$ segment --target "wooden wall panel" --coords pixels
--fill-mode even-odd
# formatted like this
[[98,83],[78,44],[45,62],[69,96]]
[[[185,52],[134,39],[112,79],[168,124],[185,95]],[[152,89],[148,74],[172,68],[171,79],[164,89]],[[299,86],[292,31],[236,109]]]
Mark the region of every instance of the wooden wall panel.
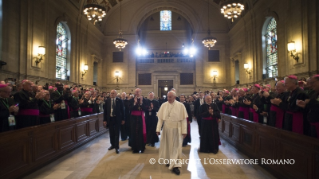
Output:
[[60,148],[61,149],[62,149],[66,147],[70,146],[76,142],[75,137],[75,128],[72,124],[72,126],[68,126],[61,129],[60,130],[59,136],[60,146],[59,144]]
[[0,152],[0,178],[2,178],[1,175],[10,172],[15,172],[19,171],[19,169],[26,167],[31,163],[30,152],[30,140],[26,137],[19,140],[15,140],[13,139],[14,142],[6,143],[8,144],[1,143]]
[[91,136],[95,135],[98,131],[96,124],[97,126],[97,119],[93,119],[89,121],[89,132],[90,136]]
[[297,149],[293,146],[285,143],[286,142],[282,142],[281,144],[282,152],[280,156],[281,159],[293,159],[295,160],[295,164],[293,165],[282,165],[283,171],[287,173],[287,177],[288,176],[292,178],[295,177],[300,178],[304,178],[307,176],[309,176],[309,174],[307,170],[310,166],[308,165],[311,157],[311,155],[307,154],[305,151]]
[[235,142],[240,142],[240,126],[236,124],[232,124],[232,129],[231,134],[232,140],[237,141]]
[[[107,131],[105,128],[100,126],[103,122],[103,113],[91,115],[78,118],[74,118],[56,122],[17,130],[0,133],[0,178],[10,179],[11,178],[22,178],[22,176],[34,170],[72,150],[77,147],[82,145]],[[91,125],[90,130],[91,135],[89,137],[89,124]]]
[[[268,159],[274,160],[281,159],[294,159],[295,164],[291,165],[283,165],[271,164],[273,165],[266,164],[260,165],[278,178],[296,179],[305,178],[319,178],[319,141],[318,139],[279,129],[269,126],[242,119],[230,115],[222,114],[222,118],[221,127],[219,127],[221,137],[232,144],[239,150],[248,156],[254,159],[259,159],[259,164],[261,164],[263,159],[267,160]],[[226,131],[229,126],[231,127],[231,135]],[[225,127],[225,132],[223,132],[223,127]]]
[[55,153],[57,148],[56,145],[55,134],[53,133],[46,133],[38,137],[34,138],[33,148],[34,152],[34,161],[39,160],[49,155],[51,155]]
[[89,135],[88,134],[88,122],[86,121],[82,122],[80,122],[77,126],[76,131],[77,129],[77,141],[79,142],[86,139]]

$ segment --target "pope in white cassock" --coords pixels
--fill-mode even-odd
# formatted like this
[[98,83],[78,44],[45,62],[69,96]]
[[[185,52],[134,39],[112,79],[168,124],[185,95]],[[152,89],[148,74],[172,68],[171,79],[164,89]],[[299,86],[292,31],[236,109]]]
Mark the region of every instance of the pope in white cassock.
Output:
[[180,160],[182,156],[182,148],[183,138],[185,138],[187,134],[187,116],[188,118],[187,112],[183,104],[175,100],[177,94],[173,91],[169,91],[167,95],[168,101],[162,104],[157,114],[158,118],[157,128],[156,129],[157,135],[161,134],[160,133],[163,122],[164,122],[161,138],[159,152],[159,158],[163,161],[167,159],[171,162],[167,165],[171,171],[172,170],[175,174],[179,175],[180,173],[179,169],[182,165]]

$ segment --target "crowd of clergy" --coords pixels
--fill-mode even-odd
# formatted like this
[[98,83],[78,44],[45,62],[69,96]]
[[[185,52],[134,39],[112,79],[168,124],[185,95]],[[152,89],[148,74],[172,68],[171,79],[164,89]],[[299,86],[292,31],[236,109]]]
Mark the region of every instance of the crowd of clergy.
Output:
[[[110,128],[110,133],[116,133],[115,138],[111,140],[112,145],[109,149],[118,149],[118,139],[125,140],[129,139],[129,144],[132,148],[133,153],[143,153],[146,145],[154,147],[155,143],[160,141],[156,132],[158,121],[157,113],[163,103],[167,102],[167,98],[161,98],[155,97],[153,91],[142,95],[142,89],[136,89],[133,94],[119,93],[114,90],[110,92],[103,92],[93,89],[84,89],[76,85],[70,86],[58,82],[53,86],[38,86],[28,80],[24,80],[12,89],[12,84],[1,82],[0,87],[0,132],[54,122],[96,113],[104,112],[104,126]],[[190,123],[196,118],[201,144],[199,151],[217,153],[219,143],[218,124],[221,119],[220,113],[231,115],[240,118],[309,136],[319,138],[319,75],[315,75],[303,81],[298,80],[297,76],[289,75],[282,80],[276,82],[275,86],[255,84],[245,88],[234,88],[230,90],[195,92],[190,95],[176,95],[176,101],[183,103],[187,112],[187,134],[184,139],[183,146],[191,142],[190,129]]]

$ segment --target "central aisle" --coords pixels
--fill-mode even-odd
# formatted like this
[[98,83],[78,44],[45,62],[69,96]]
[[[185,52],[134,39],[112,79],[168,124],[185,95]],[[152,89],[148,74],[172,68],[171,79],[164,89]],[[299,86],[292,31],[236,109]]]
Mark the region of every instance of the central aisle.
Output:
[[[181,174],[178,176],[173,174],[166,166],[157,164],[159,143],[154,147],[147,146],[144,154],[133,154],[128,145],[128,141],[120,141],[120,153],[116,155],[115,150],[107,151],[108,147],[110,147],[109,134],[107,133],[55,161],[35,172],[24,178],[26,179],[42,178],[49,179],[78,179],[82,178],[93,179],[145,179],[192,178],[196,178],[233,179],[256,178],[260,179],[265,178],[275,178],[269,173],[257,165],[239,165],[209,164],[208,159],[249,159],[225,141],[221,140],[222,145],[220,146],[218,154],[198,153],[199,141],[198,128],[196,120],[191,124],[192,143],[183,148],[184,159],[189,159],[189,163],[181,168]],[[154,165],[150,164],[151,157],[157,161]],[[206,157],[206,163],[203,162]]]

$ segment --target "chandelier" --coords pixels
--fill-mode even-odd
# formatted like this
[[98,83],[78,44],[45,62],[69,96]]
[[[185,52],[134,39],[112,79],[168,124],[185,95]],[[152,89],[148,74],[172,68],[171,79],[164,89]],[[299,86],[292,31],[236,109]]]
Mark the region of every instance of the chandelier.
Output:
[[236,18],[241,15],[241,13],[244,9],[244,5],[235,0],[233,0],[231,3],[231,0],[227,0],[223,2],[221,2],[221,14],[224,14],[224,17],[232,20],[232,22],[234,21],[233,19]]
[[202,44],[203,43],[205,47],[209,48],[210,51],[210,48],[214,47],[214,46],[217,41],[217,39],[213,37],[210,36],[210,30],[208,33],[208,37],[207,37],[202,40]]
[[84,8],[83,13],[84,11],[84,15],[86,15],[89,21],[93,21],[94,26],[96,22],[101,21],[102,21],[102,18],[105,17],[106,13],[106,8],[98,4],[97,0],[93,0],[85,5]]
[[123,32],[119,31],[119,35],[118,38],[114,39],[113,43],[115,46],[115,47],[119,49],[120,52],[122,48],[123,50],[128,43],[127,40],[123,39],[122,37],[122,33]]
[[113,44],[116,45],[114,46],[120,50],[118,51],[120,51],[125,48],[125,47],[128,43],[127,40],[126,40],[122,38],[121,25],[121,0],[119,0],[120,4],[120,27],[119,34],[118,38],[114,39]]
[[207,37],[202,40],[202,44],[203,43],[205,47],[209,48],[209,50],[214,46],[217,41],[217,39],[213,37],[210,36],[209,21],[210,18],[209,13],[209,1],[207,1],[208,3],[208,19],[207,17],[208,21],[208,37]]

